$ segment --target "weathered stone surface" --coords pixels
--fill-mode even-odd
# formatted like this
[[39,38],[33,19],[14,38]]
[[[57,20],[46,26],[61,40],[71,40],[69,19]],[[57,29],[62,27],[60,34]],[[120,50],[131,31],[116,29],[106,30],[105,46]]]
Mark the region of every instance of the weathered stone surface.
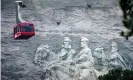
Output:
[[[122,16],[121,18],[122,13],[115,0],[104,0],[106,1],[100,0],[98,3],[98,0],[93,0],[87,1],[92,3],[92,8],[87,8],[85,2],[80,0],[73,0],[73,3],[69,0],[63,0],[59,1],[47,0],[47,2],[43,4],[38,4],[38,0],[22,0],[27,4],[27,9],[23,9],[22,14],[23,14],[23,18],[34,23],[35,25],[36,31],[36,35],[28,40],[14,40],[13,37],[13,28],[15,25],[15,9],[13,3],[14,0],[2,0],[2,19],[1,36],[2,40],[1,45],[2,50],[1,54],[2,58],[2,80],[41,80],[40,76],[42,72],[42,68],[41,70],[40,67],[33,64],[34,57],[36,50],[40,44],[48,44],[53,52],[57,53],[60,51],[63,38],[64,37],[69,37],[72,41],[72,48],[78,53],[79,53],[80,47],[80,37],[84,36],[90,39],[89,45],[88,45],[92,52],[96,49],[94,48],[100,47],[104,48],[105,51],[108,55],[110,51],[110,42],[113,40],[117,42],[119,47],[119,52],[125,56],[130,62],[133,67],[133,38],[131,37],[128,41],[123,38],[124,37],[119,36],[119,32],[124,28],[122,22]],[[59,25],[56,24],[57,21],[61,21],[61,24]],[[60,1],[61,5],[57,6]]]

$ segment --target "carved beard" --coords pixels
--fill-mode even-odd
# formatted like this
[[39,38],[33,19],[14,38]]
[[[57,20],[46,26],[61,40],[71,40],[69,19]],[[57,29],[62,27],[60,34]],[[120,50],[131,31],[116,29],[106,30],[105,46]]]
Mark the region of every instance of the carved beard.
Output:
[[115,47],[112,47],[112,48],[111,52],[114,53],[112,52],[117,52],[119,50]]
[[61,47],[67,48],[65,49],[70,49],[71,47],[71,45],[69,44],[65,44]]

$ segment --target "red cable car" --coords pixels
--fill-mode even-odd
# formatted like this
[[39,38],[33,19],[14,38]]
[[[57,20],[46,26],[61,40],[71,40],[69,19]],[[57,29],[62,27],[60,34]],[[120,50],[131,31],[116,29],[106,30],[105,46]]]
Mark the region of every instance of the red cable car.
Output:
[[28,22],[24,23],[20,23],[15,27],[14,28],[14,39],[29,39],[31,37],[35,35],[35,31],[34,26],[32,23],[26,23]]
[[24,8],[27,6],[23,4],[22,1],[15,1],[16,5],[16,22],[17,24],[15,28],[14,26],[14,39],[28,39],[35,35],[35,29],[33,23],[30,23],[23,20],[21,16],[20,8]]

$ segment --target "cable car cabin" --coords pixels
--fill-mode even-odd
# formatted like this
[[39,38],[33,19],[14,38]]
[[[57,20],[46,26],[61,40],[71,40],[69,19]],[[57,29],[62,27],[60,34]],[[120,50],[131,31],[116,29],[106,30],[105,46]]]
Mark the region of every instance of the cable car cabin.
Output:
[[20,23],[15,27],[14,28],[14,39],[28,39],[33,36],[35,35],[35,31],[34,26],[32,23]]

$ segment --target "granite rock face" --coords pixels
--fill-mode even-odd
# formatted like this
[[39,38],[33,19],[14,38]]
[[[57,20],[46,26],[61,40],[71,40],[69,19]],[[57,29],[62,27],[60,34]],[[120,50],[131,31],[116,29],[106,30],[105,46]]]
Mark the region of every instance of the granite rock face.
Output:
[[[2,64],[1,66],[2,76],[2,80],[41,80],[40,76],[42,73],[42,69],[38,66],[33,63],[34,58],[36,50],[40,44],[48,44],[54,53],[58,53],[60,51],[63,38],[64,37],[70,37],[72,41],[72,48],[76,50],[78,54],[79,53],[80,45],[80,37],[86,37],[90,40],[88,45],[89,47],[92,51],[93,52],[95,48],[99,47],[103,47],[106,53],[109,54],[110,50],[110,42],[115,40],[118,44],[119,48],[119,52],[125,56],[130,62],[133,67],[133,40],[132,36],[129,40],[126,40],[122,37],[119,34],[120,31],[124,29],[122,22],[122,12],[119,7],[117,2],[114,0],[87,0],[89,1],[73,0],[72,2],[69,0],[46,0],[46,3],[42,0],[23,0],[24,2],[27,6],[27,8],[22,10],[22,15],[25,20],[33,22],[35,25],[36,31],[36,35],[28,40],[14,40],[13,37],[13,28],[15,25],[15,15],[14,0],[2,0],[2,12],[1,19],[2,17],[1,34],[1,60]],[[86,5],[87,3],[92,5],[92,8],[88,8]],[[60,21],[60,25],[56,25]]]

